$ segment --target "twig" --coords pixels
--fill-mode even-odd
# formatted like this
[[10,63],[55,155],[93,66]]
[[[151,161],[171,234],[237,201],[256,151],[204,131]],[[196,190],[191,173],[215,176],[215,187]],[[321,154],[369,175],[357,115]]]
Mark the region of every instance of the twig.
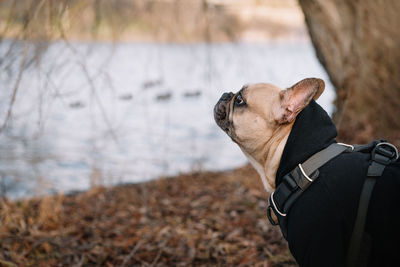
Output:
[[150,265],[151,267],[155,266],[155,265],[158,261],[163,251],[171,237],[169,237],[165,240],[159,245],[159,249],[155,258],[151,264]]
[[79,262],[74,266],[79,267],[83,266],[85,260],[85,256],[83,255]]
[[0,177],[1,177],[0,184],[0,196],[3,202],[7,203],[7,188],[5,182],[5,174],[4,176],[1,172]]
[[29,44],[26,40],[25,42],[23,56],[20,67],[16,82],[14,86],[13,93],[10,102],[6,117],[1,127],[0,128],[0,135],[5,128],[10,118],[12,113],[12,109],[14,105],[15,99],[16,101],[16,97],[19,87],[20,81],[21,81],[24,70],[27,52],[28,50]]
[[118,143],[118,139],[116,134],[109,119],[105,110],[98,95],[97,96],[96,88],[90,75],[84,63],[80,62],[79,61],[79,65],[80,65],[83,72],[87,79],[89,85],[91,89],[93,95],[98,105],[103,117],[104,121],[107,125],[109,129],[111,135],[116,143]]
[[136,245],[131,251],[124,259],[123,264],[122,262],[121,267],[124,267],[135,254],[139,248],[140,248],[143,243],[143,240],[139,241]]
[[14,15],[14,12],[16,4],[16,0],[14,0],[11,5],[10,11],[9,13],[6,21],[5,26],[0,36],[0,43],[2,40],[5,36],[11,23],[11,21]]
[[10,261],[8,261],[0,259],[0,265],[3,266],[10,267],[14,267],[14,266],[16,267],[17,265]]
[[[79,59],[78,58],[77,63],[81,68],[87,80],[88,84],[95,99],[98,105],[103,117],[104,122],[106,123],[109,129],[109,131],[114,141],[118,144],[118,139],[116,134],[108,117],[104,107],[103,106],[96,92],[96,88],[93,82],[93,80],[86,66],[84,61]],[[65,44],[70,50],[74,55],[78,55],[78,51],[73,47],[67,38],[63,29],[62,24],[59,24],[59,30],[61,35],[61,39],[63,40]]]
[[155,266],[155,265],[158,261],[162,253],[162,249],[159,249],[159,250],[154,260],[151,264],[150,266],[152,267]]

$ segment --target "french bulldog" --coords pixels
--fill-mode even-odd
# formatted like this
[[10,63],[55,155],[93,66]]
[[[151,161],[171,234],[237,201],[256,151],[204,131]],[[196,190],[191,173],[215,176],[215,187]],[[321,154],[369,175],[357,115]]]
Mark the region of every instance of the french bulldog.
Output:
[[214,118],[216,122],[240,148],[261,177],[264,187],[268,192],[272,192],[275,188],[275,177],[287,139],[290,133],[297,114],[313,99],[317,100],[324,90],[325,85],[323,80],[315,78],[308,78],[299,82],[287,89],[283,90],[271,84],[261,83],[243,86],[240,91],[234,94],[232,92],[223,94],[214,108]]
[[[315,78],[307,78],[284,90],[271,84],[260,83],[243,86],[237,93],[224,93],[214,107],[214,117],[217,124],[240,148],[259,174],[266,191],[273,192],[282,182],[284,176],[313,155],[336,142],[337,130],[328,114],[315,102],[323,92],[325,85],[323,80]],[[342,153],[318,169],[318,178],[293,204],[287,214],[287,222],[284,235],[288,242],[290,250],[300,266],[345,266],[347,252],[355,223],[361,193],[371,161],[372,154],[354,151],[350,153]],[[400,238],[400,214],[398,207],[400,200],[400,161],[395,161],[386,167],[381,177],[377,178],[369,203],[365,227],[369,243],[368,266],[400,266],[400,260],[397,249]]]

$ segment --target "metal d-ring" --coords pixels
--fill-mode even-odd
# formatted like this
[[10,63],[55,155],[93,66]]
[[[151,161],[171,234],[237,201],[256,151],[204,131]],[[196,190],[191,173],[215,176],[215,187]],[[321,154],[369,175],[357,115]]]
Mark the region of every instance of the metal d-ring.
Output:
[[288,214],[284,213],[280,212],[276,205],[274,201],[273,194],[274,196],[274,192],[272,192],[271,196],[271,200],[274,207],[278,214],[284,217]]
[[399,157],[399,153],[397,148],[393,144],[386,142],[382,142],[380,143],[379,143],[375,146],[377,147],[382,145],[386,145],[392,147],[394,150],[396,154],[396,158],[393,160],[396,161]]

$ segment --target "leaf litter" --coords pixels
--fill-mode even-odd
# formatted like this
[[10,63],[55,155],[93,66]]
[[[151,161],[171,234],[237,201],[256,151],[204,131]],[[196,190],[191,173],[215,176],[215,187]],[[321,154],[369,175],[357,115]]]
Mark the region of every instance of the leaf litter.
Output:
[[163,178],[142,184],[124,185],[108,188],[98,187],[85,192],[69,195],[48,196],[26,200],[12,201],[0,201],[0,265],[9,266],[198,266],[297,266],[278,228],[271,225],[266,218],[266,211],[268,195],[263,189],[260,179],[250,165],[235,170],[223,172],[204,172],[181,175],[171,178]]

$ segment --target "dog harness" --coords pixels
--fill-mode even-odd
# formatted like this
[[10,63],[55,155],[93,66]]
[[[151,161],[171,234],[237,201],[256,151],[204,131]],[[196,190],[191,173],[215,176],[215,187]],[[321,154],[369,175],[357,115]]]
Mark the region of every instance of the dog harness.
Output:
[[[267,216],[272,225],[279,225],[283,235],[287,239],[287,234],[288,214],[291,207],[307,188],[318,178],[319,174],[318,169],[332,159],[343,153],[359,152],[371,154],[371,160],[363,186],[360,197],[357,214],[352,233],[347,254],[347,266],[356,266],[360,261],[360,250],[362,238],[364,234],[365,225],[370,198],[377,178],[381,176],[386,166],[395,161],[399,158],[399,153],[396,147],[385,140],[378,140],[365,145],[349,145],[341,143],[334,143],[310,157],[309,159],[302,163],[297,165],[294,169],[283,177],[282,181],[270,196],[267,211]],[[278,219],[276,222],[272,217],[272,211]]]

